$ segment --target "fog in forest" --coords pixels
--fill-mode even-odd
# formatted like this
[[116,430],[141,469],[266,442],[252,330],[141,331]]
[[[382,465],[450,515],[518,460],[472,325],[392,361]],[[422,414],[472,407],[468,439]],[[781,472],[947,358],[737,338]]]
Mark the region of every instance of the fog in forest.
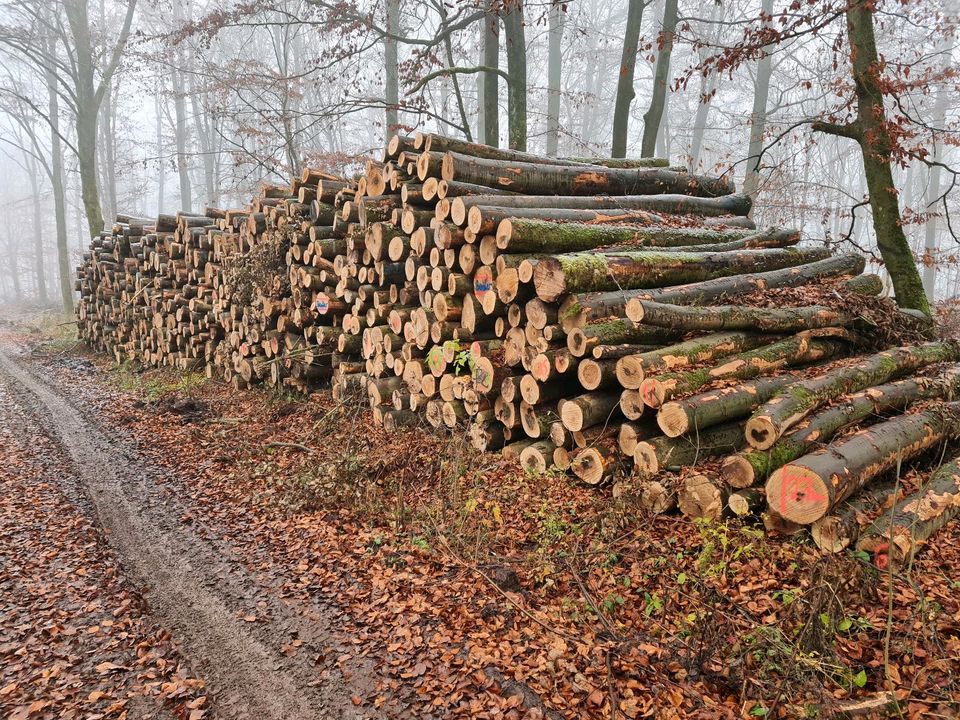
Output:
[[[875,243],[861,151],[855,139],[811,125],[818,121],[840,127],[856,114],[844,2],[789,3],[785,0],[673,0],[469,1],[447,0],[256,0],[252,2],[116,0],[47,2],[4,0],[0,12],[0,208],[0,300],[56,307],[71,298],[73,271],[92,235],[120,213],[147,218],[180,210],[241,207],[261,182],[285,183],[308,166],[351,174],[382,147],[388,134],[427,131],[561,157],[659,156],[699,173],[732,173],[738,188],[753,195],[756,225],[797,226],[809,241],[852,246],[874,257]],[[896,144],[891,160],[904,227],[928,289],[941,301],[960,294],[956,247],[957,117],[960,105],[956,72],[955,1],[885,1],[871,7],[885,84],[883,102]]]

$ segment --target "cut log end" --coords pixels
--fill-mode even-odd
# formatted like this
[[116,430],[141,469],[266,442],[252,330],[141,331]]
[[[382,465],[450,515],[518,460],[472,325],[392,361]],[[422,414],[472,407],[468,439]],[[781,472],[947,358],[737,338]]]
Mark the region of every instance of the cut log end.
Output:
[[811,536],[817,547],[826,552],[837,553],[848,547],[855,538],[849,531],[849,527],[841,517],[830,515],[813,523],[811,527]]
[[576,476],[584,482],[591,485],[596,485],[603,481],[605,469],[602,454],[597,448],[585,448],[579,452],[571,464],[571,468]]
[[668,402],[662,405],[659,410],[657,416],[657,423],[666,436],[673,438],[682,436],[689,431],[689,419],[687,414],[678,403]]
[[760,450],[766,450],[772,447],[778,439],[780,434],[775,424],[772,419],[765,416],[757,416],[749,419],[745,427],[747,442],[754,448]]
[[726,492],[720,484],[703,475],[695,474],[685,479],[683,485],[678,494],[678,504],[681,511],[684,515],[694,518],[719,519],[722,515],[727,502]]
[[640,442],[635,445],[633,457],[635,465],[640,474],[648,477],[656,474],[660,471],[659,463],[655,449],[648,442]]
[[766,485],[766,494],[771,507],[782,518],[796,524],[809,525],[824,516],[830,508],[830,497],[826,480],[808,468],[794,464],[788,464],[773,472]]
[[720,471],[721,477],[726,484],[734,488],[746,488],[750,487],[754,484],[756,477],[755,471],[753,467],[747,459],[739,455],[735,455],[727,457],[723,460]]

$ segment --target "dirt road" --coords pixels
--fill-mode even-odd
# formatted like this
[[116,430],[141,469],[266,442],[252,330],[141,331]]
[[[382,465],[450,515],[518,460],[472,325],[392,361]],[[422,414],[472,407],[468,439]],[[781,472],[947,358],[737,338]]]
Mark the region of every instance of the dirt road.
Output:
[[[18,443],[29,467],[45,461],[44,479],[52,485],[28,482],[18,493],[33,494],[43,488],[63,496],[57,514],[82,516],[108,540],[107,554],[115,558],[124,579],[146,598],[150,620],[168,632],[185,662],[205,683],[214,700],[205,717],[263,720],[370,717],[369,712],[355,706],[349,684],[335,673],[319,673],[315,658],[343,651],[333,636],[331,614],[321,606],[292,608],[254,576],[214,536],[189,521],[189,514],[164,476],[120,440],[106,435],[58,390],[18,358],[19,348],[0,335],[0,387],[5,411],[0,414],[0,437],[9,437],[8,450]],[[34,538],[55,555],[66,538],[51,525],[49,535]],[[293,644],[308,651],[295,653],[283,652]],[[8,516],[6,525],[13,527],[23,519]],[[129,717],[147,716],[130,709]],[[351,682],[363,682],[362,671]],[[15,637],[10,647],[26,639]],[[44,458],[28,457],[42,452]]]

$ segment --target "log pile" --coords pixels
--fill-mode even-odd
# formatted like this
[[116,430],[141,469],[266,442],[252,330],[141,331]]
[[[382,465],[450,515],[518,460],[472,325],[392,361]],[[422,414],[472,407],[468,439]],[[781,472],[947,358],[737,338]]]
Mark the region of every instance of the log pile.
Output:
[[[750,201],[723,178],[690,175],[653,160],[622,164],[545,158],[428,134],[392,137],[381,160],[369,161],[356,181],[309,170],[286,187],[265,186],[247,208],[146,219],[123,217],[94,241],[78,273],[80,337],[117,360],[201,370],[242,388],[262,382],[306,391],[329,382],[337,399],[363,395],[386,430],[413,425],[464,431],[478,451],[501,450],[533,471],[557,468],[593,485],[616,483],[652,512],[679,511],[695,517],[762,515],[767,526],[788,533],[812,524],[818,544],[833,551],[857,542],[854,519],[897,493],[858,493],[895,467],[955,438],[960,427],[952,397],[960,382],[960,348],[952,342],[918,343],[876,353],[878,330],[861,310],[862,304],[887,307],[879,277],[863,274],[864,259],[804,243],[798,231],[756,228],[749,219]],[[953,516],[956,469],[940,472],[919,496],[905,499],[890,520],[867,531],[859,543],[899,563],[912,555],[912,546]],[[892,323],[915,334],[921,319],[892,312]],[[921,530],[904,520],[919,507],[927,518]]]

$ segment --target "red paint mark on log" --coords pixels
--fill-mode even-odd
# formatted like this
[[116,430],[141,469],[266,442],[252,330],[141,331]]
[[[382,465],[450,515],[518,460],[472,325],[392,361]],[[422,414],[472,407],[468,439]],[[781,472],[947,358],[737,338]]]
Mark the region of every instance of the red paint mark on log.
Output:
[[817,491],[814,487],[813,480],[808,476],[791,470],[789,465],[784,468],[781,480],[781,490],[779,504],[781,517],[786,517],[788,500],[795,503],[803,501],[817,503],[828,500],[828,498]]

